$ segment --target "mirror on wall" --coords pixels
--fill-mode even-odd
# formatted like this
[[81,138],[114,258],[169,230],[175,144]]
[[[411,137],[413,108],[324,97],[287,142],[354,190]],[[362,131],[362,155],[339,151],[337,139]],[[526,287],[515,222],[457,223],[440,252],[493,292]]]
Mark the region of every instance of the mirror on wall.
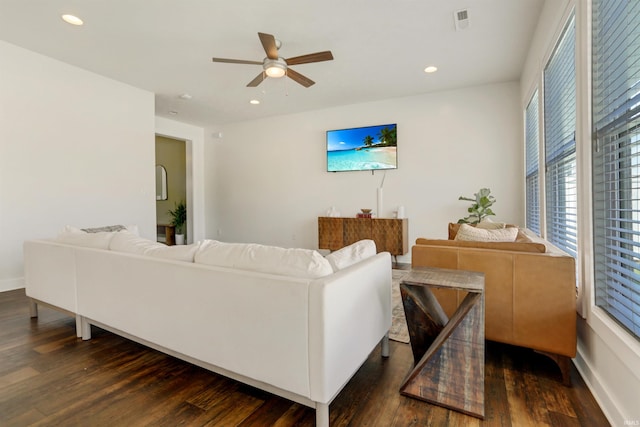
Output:
[[165,168],[161,165],[156,165],[156,200],[168,200],[167,189],[167,173]]

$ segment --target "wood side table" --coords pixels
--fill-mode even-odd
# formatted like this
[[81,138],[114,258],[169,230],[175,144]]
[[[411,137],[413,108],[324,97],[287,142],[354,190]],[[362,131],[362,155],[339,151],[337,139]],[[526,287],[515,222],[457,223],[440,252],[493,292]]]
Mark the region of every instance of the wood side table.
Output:
[[164,235],[165,237],[165,243],[170,246],[175,244],[175,226],[168,224],[157,224],[157,233],[160,235]]
[[[435,404],[483,419],[484,413],[484,273],[434,268],[421,267],[415,268],[399,283],[415,364],[404,380],[400,388],[400,394]],[[466,291],[467,295],[449,320],[431,291],[433,287],[451,288]]]

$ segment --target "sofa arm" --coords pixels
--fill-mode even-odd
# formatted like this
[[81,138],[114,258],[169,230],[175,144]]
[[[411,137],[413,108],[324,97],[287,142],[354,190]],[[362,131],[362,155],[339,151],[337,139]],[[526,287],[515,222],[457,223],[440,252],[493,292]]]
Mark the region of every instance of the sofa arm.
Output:
[[26,295],[31,298],[38,300],[67,311],[73,314],[77,313],[75,269],[76,265],[74,247],[50,241],[39,240],[37,241],[25,241],[23,245],[24,257],[24,271]]
[[576,292],[575,259],[570,256],[543,255],[535,257],[516,254],[514,258],[514,296],[513,300],[514,326],[514,344],[532,348],[542,351],[575,358],[577,345],[576,318]]
[[391,325],[391,292],[392,274],[390,253],[383,252],[327,277],[318,279],[311,283],[309,290],[309,355],[311,399],[318,402],[329,403],[355,373],[378,343],[387,333]]

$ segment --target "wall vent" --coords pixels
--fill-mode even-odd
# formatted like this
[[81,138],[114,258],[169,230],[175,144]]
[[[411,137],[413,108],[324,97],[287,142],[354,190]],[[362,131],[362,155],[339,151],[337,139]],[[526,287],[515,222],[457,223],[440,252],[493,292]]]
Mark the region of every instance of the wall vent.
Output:
[[458,10],[458,11],[454,12],[454,17],[455,27],[456,31],[464,30],[469,28],[470,25],[468,9]]

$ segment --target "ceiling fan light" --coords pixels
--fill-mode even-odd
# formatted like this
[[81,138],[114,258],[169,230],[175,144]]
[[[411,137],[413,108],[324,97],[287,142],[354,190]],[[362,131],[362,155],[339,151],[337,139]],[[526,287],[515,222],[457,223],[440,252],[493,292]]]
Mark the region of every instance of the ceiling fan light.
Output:
[[271,66],[265,70],[267,76],[274,78],[279,78],[284,76],[285,74],[285,70],[283,67],[279,66]]
[[280,78],[284,76],[286,72],[286,64],[283,63],[277,60],[273,60],[266,64],[266,67],[264,68],[265,72],[268,77],[276,78]]
[[69,14],[65,14],[60,17],[64,20],[64,21],[72,25],[79,26],[83,25],[83,21],[79,17]]

